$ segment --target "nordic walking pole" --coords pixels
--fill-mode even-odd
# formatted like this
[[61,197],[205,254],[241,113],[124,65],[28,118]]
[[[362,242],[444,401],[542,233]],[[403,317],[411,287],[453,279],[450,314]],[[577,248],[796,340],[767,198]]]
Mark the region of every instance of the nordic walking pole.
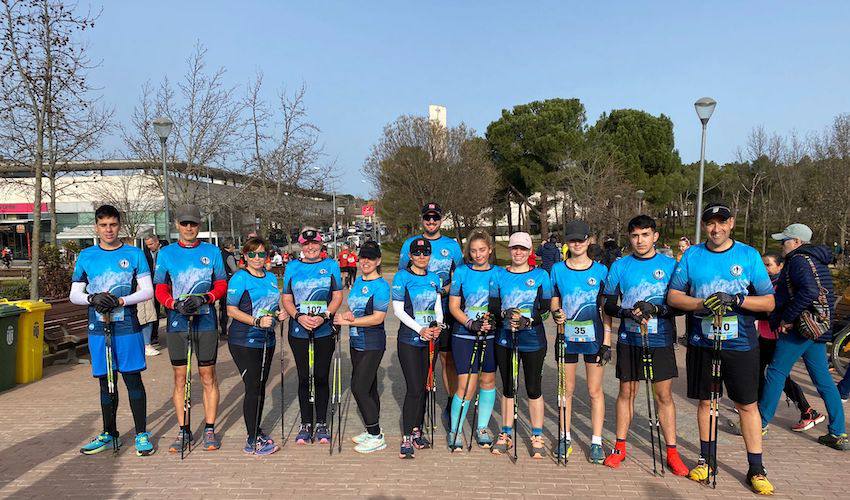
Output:
[[[461,409],[454,426],[455,434],[450,445],[450,452],[456,451],[455,445],[458,435],[463,435],[461,420],[464,413],[464,409],[468,403],[467,398],[470,383],[472,375],[472,366],[475,361],[479,346],[480,331],[477,332],[468,366],[467,374],[467,378],[462,398]],[[458,449],[462,449],[462,446]]]
[[642,340],[643,362],[643,371],[646,387],[647,409],[650,431],[650,437],[652,446],[653,468],[654,475],[659,475],[657,468],[656,455],[656,438],[658,446],[658,460],[661,464],[661,475],[664,475],[663,449],[661,445],[660,426],[658,418],[658,414],[657,401],[655,401],[653,364],[652,355],[649,347],[648,334],[648,325],[642,322],[640,324],[640,332]]
[[[558,324],[556,334],[556,361],[558,373],[558,387],[557,391],[558,399],[558,433],[557,438],[558,442],[557,447],[557,464],[566,466],[568,461],[565,436],[566,418],[565,391],[564,357],[565,343],[565,329],[564,324]],[[562,456],[560,453],[560,445],[563,439],[565,445]]]
[[[103,326],[105,342],[106,367],[107,375],[108,392],[112,406],[113,415],[117,415],[117,394],[114,374],[113,357],[113,347],[112,345],[113,335],[111,319],[111,312],[103,313]],[[118,436],[113,436],[113,456],[117,456],[118,452]]]
[[720,386],[722,382],[721,373],[722,327],[725,310],[721,310],[714,314],[713,325],[713,334],[714,334],[711,365],[712,371],[710,402],[709,429],[709,472],[711,479],[711,487],[716,490],[717,462],[717,450]]
[[[184,427],[189,429],[189,433],[192,433],[191,424],[191,393],[192,371],[193,338],[192,323],[194,315],[187,315],[187,355],[186,376],[184,386],[184,417],[183,421]],[[187,438],[185,430],[181,434],[181,460],[184,459],[187,446],[186,440]],[[190,437],[188,444],[190,447],[192,440]]]
[[[516,327],[511,323],[512,343],[512,372],[513,398],[513,424],[512,426],[513,448],[512,460],[515,464],[518,459],[517,449],[518,445],[518,387],[519,365],[518,337]],[[513,312],[511,318],[513,320]]]
[[334,417],[336,416],[339,421],[335,431],[340,435],[336,439],[336,443],[338,447],[338,451],[341,452],[341,380],[342,376],[341,371],[340,348],[340,329],[336,325],[332,325],[332,335],[334,335],[336,347],[332,362],[333,366],[332,379],[331,405],[330,409],[331,413],[329,422],[330,428],[330,438],[329,454],[332,456],[335,442],[334,430]]
[[312,415],[311,422],[311,432],[315,432],[317,415],[316,417],[316,397],[315,390],[314,367],[314,331],[311,329],[307,329],[309,338],[308,347],[308,379],[309,401],[311,405],[311,411]]
[[429,344],[429,365],[428,374],[426,380],[427,402],[426,401],[427,407],[429,431],[431,443],[433,444],[433,438],[435,423],[435,397],[434,392],[435,388],[434,377],[435,341],[430,339]]
[[[473,415],[470,427],[470,437],[467,443],[467,452],[471,451],[473,439],[477,430],[477,418],[479,406],[480,390],[480,377],[482,370],[486,348],[486,335],[482,335],[476,339],[478,350],[477,373],[477,389],[475,399]],[[490,324],[490,313],[488,312],[484,314],[485,323]]]
[[262,404],[265,393],[265,371],[267,351],[267,347],[269,339],[268,331],[264,329],[264,334],[262,354],[260,375],[258,379],[258,397],[255,426],[254,429],[255,441],[254,446],[255,452],[261,448],[260,432],[260,428],[262,417]]
[[337,392],[337,439],[338,453],[341,453],[342,437],[342,414],[341,407],[342,385],[341,354],[341,337],[340,339],[341,332],[339,328],[337,328],[336,350],[337,354],[337,368],[338,376],[337,381],[338,385]]
[[280,326],[280,336],[281,340],[280,345],[280,374],[281,372],[280,388],[281,430],[282,430],[281,437],[282,441],[281,448],[285,442],[283,438],[285,434],[285,429],[284,414],[285,410],[284,397],[284,381],[285,363],[284,340],[284,331],[283,324],[281,321]]

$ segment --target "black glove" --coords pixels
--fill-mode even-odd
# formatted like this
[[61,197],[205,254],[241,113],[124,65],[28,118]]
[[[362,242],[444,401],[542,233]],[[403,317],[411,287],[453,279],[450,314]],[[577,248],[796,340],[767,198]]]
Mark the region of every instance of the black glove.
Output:
[[117,297],[107,292],[94,293],[88,297],[88,301],[95,309],[98,313],[103,314],[109,313],[113,309],[119,307],[120,303]]
[[610,362],[612,355],[610,346],[602,344],[599,349],[596,355],[597,357],[597,362],[599,366],[603,366]]
[[704,300],[703,304],[706,309],[717,315],[724,315],[731,310],[742,305],[745,296],[742,294],[731,295],[723,292],[715,292]]
[[645,301],[639,301],[634,304],[633,309],[636,309],[640,311],[642,318],[647,319],[651,317],[658,317],[660,312],[659,307],[655,304]]
[[202,306],[207,304],[207,300],[205,296],[193,295],[179,301],[174,304],[174,309],[181,314],[188,316],[196,315]]
[[566,320],[566,315],[562,309],[552,310],[552,316],[554,321],[558,324],[564,324]]
[[471,332],[476,333],[480,333],[486,321],[485,317],[482,316],[481,318],[475,320],[469,319],[465,325],[467,329]]
[[642,318],[634,314],[634,308],[621,308],[619,314],[620,318],[625,319],[630,319],[636,322],[640,322]]
[[[513,308],[506,311],[506,318],[509,322],[512,329],[519,330],[523,330],[531,328],[532,320],[524,316],[520,313],[518,309]],[[516,315],[519,318],[514,319]]]

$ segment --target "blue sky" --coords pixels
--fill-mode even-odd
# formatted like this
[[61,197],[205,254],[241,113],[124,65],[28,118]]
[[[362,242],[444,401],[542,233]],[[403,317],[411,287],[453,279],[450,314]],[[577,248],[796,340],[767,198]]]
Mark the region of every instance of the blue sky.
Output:
[[[707,157],[720,162],[731,161],[753,125],[782,133],[795,129],[802,133],[822,130],[837,113],[850,112],[850,38],[846,33],[850,2],[596,2],[478,2],[446,1],[391,2],[163,1],[127,2],[105,1],[99,23],[87,35],[92,59],[103,62],[90,78],[103,89],[103,102],[115,107],[117,120],[126,123],[144,82],[180,78],[196,40],[207,46],[209,67],[226,67],[228,83],[244,85],[258,69],[263,71],[270,98],[277,89],[306,84],[310,119],[322,129],[321,142],[344,176],[342,191],[366,195],[372,187],[360,182],[360,169],[370,147],[380,135],[383,126],[402,114],[427,114],[428,103],[447,105],[449,125],[465,122],[482,133],[504,108],[538,99],[578,97],[585,104],[590,124],[609,109],[635,108],[672,117],[677,146],[685,163],[699,159],[699,126],[692,102],[707,94],[719,103],[710,124]],[[106,149],[122,146],[117,134],[107,141]]]

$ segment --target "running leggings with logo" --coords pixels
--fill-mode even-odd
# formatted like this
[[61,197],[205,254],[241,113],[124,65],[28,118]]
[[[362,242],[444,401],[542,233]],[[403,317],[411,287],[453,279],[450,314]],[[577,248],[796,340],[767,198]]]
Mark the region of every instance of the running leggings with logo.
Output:
[[[425,385],[429,367],[429,349],[425,347],[415,347],[399,341],[397,345],[398,356],[406,384],[406,392],[402,408],[402,434],[406,436],[411,435],[414,428],[421,428],[424,420],[426,401],[426,394]],[[435,351],[435,365],[437,361],[437,355]]]
[[[314,384],[315,390],[316,420],[317,424],[325,424],[328,406],[330,390],[329,385],[329,376],[332,358],[335,350],[335,343],[333,335],[314,339]],[[297,338],[290,335],[289,342],[295,361],[298,377],[298,392],[302,425],[312,423],[312,405],[309,400],[309,369],[308,356],[309,340]]]
[[361,351],[351,348],[350,353],[352,365],[351,384],[351,390],[356,402],[365,426],[373,435],[380,434],[379,428],[380,402],[377,376],[381,361],[385,350],[373,350]]
[[[519,352],[519,359],[523,370],[526,390],[529,399],[539,399],[542,395],[542,374],[547,348],[543,347],[542,349],[530,352]],[[512,375],[512,350],[508,348],[496,344],[495,349],[495,354],[496,362],[501,376],[503,387],[503,393],[506,398],[514,398]]]
[[[146,431],[146,392],[142,380],[140,371],[131,373],[121,373],[123,379],[127,389],[129,402],[134,421],[136,435]],[[118,404],[118,388],[117,371],[114,375],[115,387],[115,395],[109,395],[107,376],[98,377],[100,388],[100,399],[104,431],[113,436],[118,436],[116,417]]]
[[244,385],[245,395],[243,402],[243,416],[248,436],[253,440],[256,436],[256,428],[259,402],[259,415],[262,415],[265,398],[265,390],[275,349],[273,346],[266,349],[265,367],[262,373],[263,384],[260,386],[260,379],[263,353],[263,349],[247,347],[229,344],[229,348]]

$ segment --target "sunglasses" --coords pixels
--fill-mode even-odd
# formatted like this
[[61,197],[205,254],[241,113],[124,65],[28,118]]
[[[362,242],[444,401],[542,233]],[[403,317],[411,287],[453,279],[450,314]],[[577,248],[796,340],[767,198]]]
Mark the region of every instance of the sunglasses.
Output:
[[430,256],[432,252],[425,250],[414,250],[409,253],[413,256]]
[[182,221],[178,223],[180,224],[178,225],[185,227],[197,227],[200,225],[199,224],[194,222],[188,221]]
[[424,215],[422,218],[423,221],[428,221],[432,222],[439,221],[441,220],[441,216],[435,215]]
[[263,251],[264,252],[247,252],[246,254],[248,258],[255,258],[259,257],[260,258],[264,258],[267,256],[267,252]]

